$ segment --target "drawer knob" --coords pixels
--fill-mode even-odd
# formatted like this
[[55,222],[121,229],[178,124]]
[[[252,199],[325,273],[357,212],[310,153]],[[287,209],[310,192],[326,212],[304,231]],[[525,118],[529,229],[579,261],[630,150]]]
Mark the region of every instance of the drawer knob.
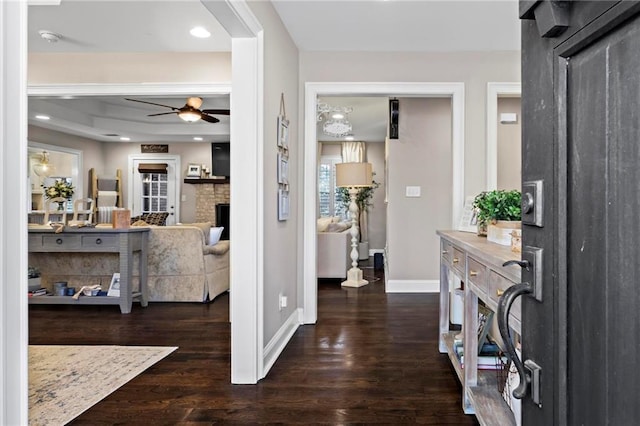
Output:
[[470,270],[469,275],[472,277],[474,277],[478,275],[478,272],[473,270]]
[[444,254],[448,254],[448,251],[447,250],[443,250],[441,254],[446,255]]
[[60,245],[61,243],[62,245],[63,241],[61,238],[57,238],[56,240],[56,244]]
[[458,258],[454,258],[453,261],[453,263],[459,263],[459,259]]
[[96,244],[98,244],[98,245],[102,243],[102,242],[101,238],[97,238],[96,240]]
[[505,290],[503,289],[497,289],[496,293],[497,295],[497,297],[501,297],[504,293]]

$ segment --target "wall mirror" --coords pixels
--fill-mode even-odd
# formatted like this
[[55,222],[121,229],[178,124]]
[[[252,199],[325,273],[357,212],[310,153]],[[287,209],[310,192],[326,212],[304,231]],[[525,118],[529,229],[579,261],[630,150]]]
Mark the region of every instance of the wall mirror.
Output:
[[[62,179],[71,182],[75,190],[71,200],[82,198],[84,193],[84,180],[80,170],[82,170],[82,152],[74,149],[28,141],[28,148],[29,174],[28,179],[31,193],[30,204],[28,208],[30,212],[43,210],[45,198],[44,193],[44,188],[54,183],[56,179]],[[72,210],[72,203],[68,203],[68,209]]]

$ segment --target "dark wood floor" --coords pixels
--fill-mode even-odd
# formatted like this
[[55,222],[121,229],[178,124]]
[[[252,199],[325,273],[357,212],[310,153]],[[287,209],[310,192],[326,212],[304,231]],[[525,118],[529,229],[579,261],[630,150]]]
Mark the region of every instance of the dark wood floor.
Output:
[[475,417],[463,415],[461,405],[461,389],[446,355],[437,353],[438,296],[426,294],[385,294],[383,281],[380,273],[370,268],[362,268],[374,282],[359,289],[342,289],[339,281],[323,280],[319,285],[318,324],[300,327],[266,378],[255,385],[230,385],[230,327],[228,321],[228,295],[223,295],[210,304],[174,303],[150,303],[147,309],[135,304],[131,314],[122,316],[116,306],[31,306],[29,317],[30,344],[99,344],[179,346],[178,350],[126,384],[72,422],[76,425],[150,424],[157,425],[192,424],[423,424],[477,425]]

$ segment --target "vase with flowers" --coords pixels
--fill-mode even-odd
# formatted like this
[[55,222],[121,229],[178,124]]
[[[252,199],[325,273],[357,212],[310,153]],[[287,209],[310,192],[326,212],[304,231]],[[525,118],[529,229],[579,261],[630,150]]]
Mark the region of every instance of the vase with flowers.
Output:
[[[61,198],[70,199],[74,193],[75,189],[71,183],[70,179],[62,178],[56,178],[53,184],[49,186],[41,185],[43,186],[44,194],[47,199]],[[59,203],[59,209],[62,209],[63,203]]]

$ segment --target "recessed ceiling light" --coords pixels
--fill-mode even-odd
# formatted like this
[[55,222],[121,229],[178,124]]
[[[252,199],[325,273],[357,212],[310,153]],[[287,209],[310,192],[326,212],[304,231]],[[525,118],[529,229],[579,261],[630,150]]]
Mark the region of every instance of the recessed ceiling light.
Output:
[[354,136],[346,136],[345,139],[347,141],[353,141],[355,139]]
[[190,30],[190,34],[195,37],[200,38],[207,38],[211,36],[210,32],[203,27],[195,27]]
[[37,33],[39,33],[40,37],[48,42],[53,43],[55,43],[60,40],[62,36],[61,35],[48,30],[41,30]]
[[130,141],[130,138],[128,137],[120,137],[120,140],[123,141]]
[[36,115],[35,117],[40,120],[49,120],[50,118],[49,116],[45,115]]
[[203,141],[203,137],[193,137],[193,140],[198,141]]

